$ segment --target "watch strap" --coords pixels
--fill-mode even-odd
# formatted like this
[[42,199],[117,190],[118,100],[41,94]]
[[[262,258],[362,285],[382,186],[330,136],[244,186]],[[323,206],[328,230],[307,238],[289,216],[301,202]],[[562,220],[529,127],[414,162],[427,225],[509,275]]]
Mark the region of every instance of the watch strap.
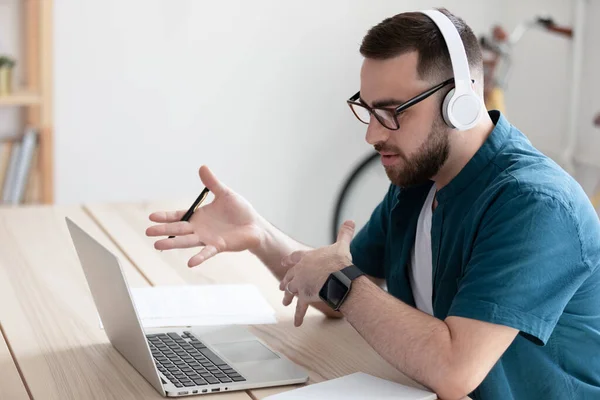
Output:
[[356,266],[355,265],[351,265],[344,268],[340,271],[352,281],[360,276],[365,275],[365,273]]

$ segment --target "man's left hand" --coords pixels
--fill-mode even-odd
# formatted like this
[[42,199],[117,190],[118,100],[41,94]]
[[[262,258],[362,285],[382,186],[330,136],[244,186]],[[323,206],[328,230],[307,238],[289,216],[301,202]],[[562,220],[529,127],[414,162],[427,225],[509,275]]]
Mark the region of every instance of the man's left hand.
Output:
[[355,225],[353,221],[345,221],[338,234],[337,240],[334,244],[309,251],[294,252],[284,258],[281,263],[290,267],[280,284],[280,290],[285,291],[283,302],[285,306],[290,305],[294,296],[298,296],[294,322],[296,326],[300,326],[307,311],[309,304],[313,302],[321,301],[318,294],[330,274],[352,264],[352,259],[349,246],[354,235]]

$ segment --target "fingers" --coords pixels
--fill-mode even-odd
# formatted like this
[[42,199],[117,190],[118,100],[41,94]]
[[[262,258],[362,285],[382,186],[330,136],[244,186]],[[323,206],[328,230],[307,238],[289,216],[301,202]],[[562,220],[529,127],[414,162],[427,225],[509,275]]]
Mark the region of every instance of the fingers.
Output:
[[282,266],[287,267],[291,267],[299,262],[302,258],[308,251],[304,250],[299,250],[301,251],[296,251],[282,258]]
[[200,178],[203,183],[215,196],[219,196],[224,194],[229,190],[223,183],[221,183],[207,166],[204,165],[199,168],[199,174]]
[[296,310],[294,320],[294,324],[297,328],[298,327],[303,323],[304,317],[306,313],[309,306],[308,303],[306,303],[298,299],[296,306]]
[[290,268],[286,273],[286,274],[282,280],[281,280],[279,288],[282,291],[286,290],[287,284],[292,280],[294,276],[294,272],[295,272],[293,268]]
[[[302,324],[309,305],[301,299],[297,298],[296,309],[294,319],[294,324],[297,328]],[[294,285],[294,279],[287,281],[284,286],[285,293],[284,298],[282,302],[284,306],[289,306],[292,302],[297,292],[297,290]]]
[[193,227],[189,222],[185,221],[177,221],[179,222],[174,222],[151,226],[146,231],[146,235],[151,237],[158,236],[179,236],[188,235],[194,233]]
[[155,249],[160,250],[168,250],[178,248],[187,248],[200,246],[205,244],[199,239],[197,235],[193,234],[187,234],[189,235],[178,236],[171,238],[164,239],[156,241],[154,245]]
[[282,304],[287,307],[288,306],[292,303],[293,298],[295,297],[294,294],[291,293],[287,291],[285,291],[283,301],[282,299]]
[[337,242],[343,242],[349,245],[354,235],[355,227],[355,223],[350,220],[346,220],[342,225],[338,233],[337,240]]
[[166,223],[180,221],[184,214],[185,214],[186,210],[179,210],[177,211],[160,211],[150,214],[149,219],[154,222],[161,223]]
[[292,288],[291,283],[294,277],[294,270],[292,267],[286,274],[280,283],[280,290],[284,291],[284,297],[282,303],[285,307],[286,306],[290,305],[295,295],[296,291]]
[[191,258],[188,262],[188,267],[192,268],[199,265],[203,262],[212,257],[218,254],[218,249],[211,245],[207,245],[197,254]]

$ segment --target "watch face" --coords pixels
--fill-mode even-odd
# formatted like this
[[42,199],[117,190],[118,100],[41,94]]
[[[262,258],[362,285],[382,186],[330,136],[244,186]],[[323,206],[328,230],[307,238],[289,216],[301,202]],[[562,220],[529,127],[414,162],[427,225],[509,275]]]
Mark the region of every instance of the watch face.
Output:
[[348,287],[339,280],[335,275],[331,275],[321,290],[320,296],[333,308],[336,309],[348,291]]

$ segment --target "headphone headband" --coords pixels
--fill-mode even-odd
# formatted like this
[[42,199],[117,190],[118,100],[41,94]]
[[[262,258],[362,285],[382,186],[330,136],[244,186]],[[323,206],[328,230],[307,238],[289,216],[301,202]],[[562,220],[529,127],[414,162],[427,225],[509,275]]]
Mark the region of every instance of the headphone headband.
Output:
[[426,10],[421,12],[426,14],[439,28],[446,43],[450,56],[455,82],[455,87],[457,92],[462,93],[471,91],[471,79],[469,66],[464,45],[456,28],[447,16],[437,10]]
[[442,106],[442,114],[447,125],[458,130],[467,130],[475,126],[480,118],[482,101],[474,90],[473,91],[469,66],[467,57],[463,42],[457,29],[448,17],[438,10],[426,10],[421,12],[428,16],[438,27],[441,32],[445,42],[450,56],[455,83],[455,87],[445,96]]

